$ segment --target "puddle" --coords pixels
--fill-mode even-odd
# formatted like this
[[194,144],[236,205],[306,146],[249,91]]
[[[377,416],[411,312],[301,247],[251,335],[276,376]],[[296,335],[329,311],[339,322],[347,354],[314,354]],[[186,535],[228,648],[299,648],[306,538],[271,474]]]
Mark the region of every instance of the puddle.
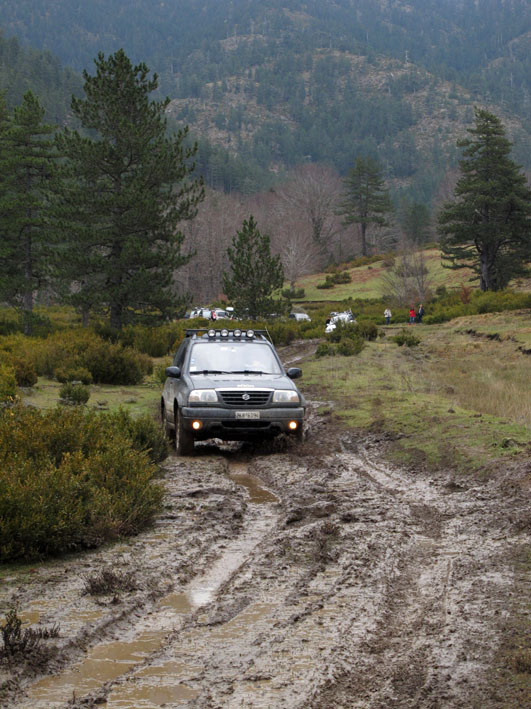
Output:
[[[271,504],[258,512],[257,508],[251,507],[244,527],[239,537],[228,544],[222,555],[205,574],[193,580],[184,591],[172,593],[160,600],[153,612],[137,624],[135,637],[130,640],[108,641],[95,645],[81,662],[61,674],[43,679],[29,688],[29,707],[42,709],[62,706],[75,695],[78,699],[98,689],[107,682],[117,679],[135,667],[135,672],[109,694],[107,703],[108,707],[158,707],[166,704],[181,705],[192,700],[200,693],[189,685],[190,678],[202,670],[184,657],[179,661],[164,662],[146,667],[140,666],[148,657],[163,648],[168,633],[183,626],[185,616],[212,602],[220,589],[251,555],[253,550],[275,525],[277,516]],[[247,634],[249,627],[265,621],[274,606],[271,602],[256,602],[226,624],[209,631],[202,627],[194,629],[186,634],[199,646],[214,640],[218,642]],[[231,464],[230,478],[248,490],[250,502],[257,504],[278,502],[278,498],[263,487],[261,481],[248,473],[246,464]]]
[[254,504],[275,503],[279,502],[278,497],[264,487],[262,481],[257,477],[247,472],[247,464],[242,462],[230,462],[229,467],[229,477],[237,484],[247,489],[249,496],[249,501]]
[[133,707],[136,709],[146,709],[154,707],[161,707],[167,704],[178,705],[185,705],[199,695],[199,691],[191,688],[183,684],[172,686],[168,685],[166,676],[163,683],[159,686],[136,686],[137,683],[133,683],[133,686],[126,686],[122,688],[106,702],[106,707],[130,709]]

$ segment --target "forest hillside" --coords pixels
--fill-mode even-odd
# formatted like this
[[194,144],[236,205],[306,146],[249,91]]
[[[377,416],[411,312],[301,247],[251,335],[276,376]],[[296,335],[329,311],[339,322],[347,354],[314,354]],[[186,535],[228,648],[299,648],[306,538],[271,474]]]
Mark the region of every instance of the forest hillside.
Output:
[[337,0],[330,2],[307,0],[178,0],[155,4],[145,0],[86,0],[5,0],[0,9],[0,25],[6,37],[17,36],[22,43],[53,53],[68,67],[91,70],[97,52],[110,53],[122,47],[134,61],[144,61],[160,75],[161,91],[172,98],[170,113],[177,121],[187,123],[205,145],[200,158],[209,186],[248,193],[264,188],[285,171],[305,163],[325,163],[344,176],[359,155],[371,155],[380,161],[394,192],[428,204],[435,198],[442,180],[458,159],[455,142],[473,121],[473,105],[480,104],[502,116],[513,141],[515,159],[530,170],[531,10],[526,0],[417,0],[388,2],[368,0]]

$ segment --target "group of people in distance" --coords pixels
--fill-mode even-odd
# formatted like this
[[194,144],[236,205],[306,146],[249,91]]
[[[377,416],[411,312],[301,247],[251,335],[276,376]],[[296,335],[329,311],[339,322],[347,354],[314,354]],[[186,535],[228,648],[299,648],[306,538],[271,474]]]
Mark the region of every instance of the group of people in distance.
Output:
[[[424,314],[424,308],[422,304],[420,304],[417,311],[415,311],[414,307],[411,307],[409,311],[409,324],[414,324],[415,322],[422,323],[422,319]],[[392,313],[390,308],[386,308],[384,312],[384,316],[386,325],[389,325],[392,317]]]

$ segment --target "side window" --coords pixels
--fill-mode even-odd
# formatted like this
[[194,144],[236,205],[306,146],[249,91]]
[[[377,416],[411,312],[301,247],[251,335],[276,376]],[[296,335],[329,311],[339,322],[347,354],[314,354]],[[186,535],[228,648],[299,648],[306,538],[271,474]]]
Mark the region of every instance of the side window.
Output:
[[179,347],[176,353],[174,358],[173,365],[182,368],[185,356],[186,351],[185,342],[183,341]]

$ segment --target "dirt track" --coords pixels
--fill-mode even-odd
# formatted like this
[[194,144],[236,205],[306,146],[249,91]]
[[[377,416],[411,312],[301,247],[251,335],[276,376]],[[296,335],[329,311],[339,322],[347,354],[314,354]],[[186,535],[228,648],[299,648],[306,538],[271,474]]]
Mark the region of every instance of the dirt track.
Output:
[[[430,477],[419,471],[393,469],[378,461],[384,439],[359,440],[338,432],[327,416],[319,417],[313,403],[307,440],[303,445],[276,443],[275,447],[203,446],[189,459],[170,458],[165,467],[166,506],[153,529],[125,544],[41,567],[23,584],[14,579],[0,591],[1,610],[16,601],[20,616],[37,627],[59,625],[60,637],[42,642],[50,651],[0,677],[5,684],[3,706],[41,708],[103,704],[109,707],[364,707],[489,707],[498,705],[488,686],[489,664],[498,646],[498,628],[509,606],[513,580],[511,559],[515,546],[523,541],[520,529],[527,502],[516,493],[503,493],[503,480],[469,488],[449,473]],[[104,568],[123,574],[132,571],[137,589],[100,597],[84,594],[85,582]]]

